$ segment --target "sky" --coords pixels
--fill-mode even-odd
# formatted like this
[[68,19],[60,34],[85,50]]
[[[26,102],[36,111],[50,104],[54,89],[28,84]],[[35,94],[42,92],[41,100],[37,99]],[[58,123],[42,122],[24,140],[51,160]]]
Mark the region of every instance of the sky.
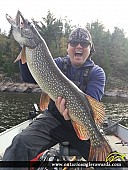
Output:
[[61,16],[62,20],[66,15],[69,20],[72,20],[71,25],[75,25],[83,27],[85,27],[87,23],[91,23],[97,21],[97,20],[105,26],[106,30],[108,30],[108,29],[112,32],[114,31],[114,27],[116,26],[121,29],[123,29],[126,34],[127,38],[128,36],[128,1],[126,0],[20,0],[1,0],[0,3],[0,27],[2,32],[6,31],[7,34],[10,29],[10,25],[7,21],[5,17],[6,13],[10,15],[11,17],[15,17],[17,10],[21,11],[24,17],[31,21],[31,17],[38,21],[42,20],[42,17],[46,17],[47,15],[48,9],[58,20]]

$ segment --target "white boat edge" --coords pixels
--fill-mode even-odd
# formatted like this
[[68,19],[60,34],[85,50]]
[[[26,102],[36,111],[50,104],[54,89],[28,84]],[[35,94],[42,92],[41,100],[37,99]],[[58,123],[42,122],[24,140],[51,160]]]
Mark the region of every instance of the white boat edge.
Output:
[[[128,128],[118,123],[115,124],[115,125],[111,127],[110,131],[110,135],[106,135],[106,137],[111,146],[117,150],[119,152],[123,154],[124,153],[126,153],[126,157],[128,160]],[[6,148],[10,146],[14,137],[18,134],[30,124],[33,120],[34,119],[29,119],[31,120],[24,121],[24,122],[17,125],[11,128],[4,131],[5,132],[0,133],[0,156],[2,157],[6,149]],[[37,115],[40,116],[40,115],[41,114]]]
[[24,122],[17,125],[11,128],[4,131],[5,132],[0,133],[0,156],[2,156],[5,151],[5,150],[9,145],[10,147],[10,143],[11,144],[14,137],[18,134],[29,125],[32,121],[32,119],[25,121]]
[[122,125],[119,123],[116,124],[110,128],[110,132],[112,133],[123,141],[126,142],[128,142],[128,127],[126,127]]

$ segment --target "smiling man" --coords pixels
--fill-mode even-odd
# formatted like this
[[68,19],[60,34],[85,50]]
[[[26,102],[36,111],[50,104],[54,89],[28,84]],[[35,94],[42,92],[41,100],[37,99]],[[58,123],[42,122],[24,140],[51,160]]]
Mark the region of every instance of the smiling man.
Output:
[[73,34],[70,34],[68,43],[68,47],[67,51],[71,62],[73,66],[79,66],[77,67],[82,66],[87,59],[90,53],[91,48],[93,51],[94,53],[94,49],[92,49],[92,42],[91,36],[89,32],[88,31],[81,28],[79,28],[75,30],[71,33]]
[[[101,68],[97,65],[95,65],[93,61],[91,59],[92,56],[95,51],[91,36],[88,30],[86,29],[80,28],[76,28],[78,29],[73,30],[70,35],[68,41],[67,51],[68,55],[64,58],[59,58],[55,59],[56,64],[57,64],[63,73],[79,87],[82,91],[91,96],[99,101],[100,101],[102,96],[104,92],[105,80],[105,74],[102,68]],[[59,111],[63,116],[65,120],[69,120],[70,119],[68,116],[68,111],[65,107],[65,101],[66,100],[61,97],[60,96],[56,102],[56,105]]]
[[[61,95],[56,102],[50,101],[48,108],[44,111],[42,115],[38,118],[24,130],[19,134],[15,137],[10,147],[6,151],[4,155],[3,160],[14,160],[12,161],[21,160],[30,160],[37,156],[39,153],[48,149],[59,142],[67,141],[86,159],[88,159],[89,152],[90,146],[90,140],[85,141],[78,138],[68,115],[68,111],[65,106],[65,98],[64,100]],[[85,93],[89,95],[99,101],[100,101],[102,96],[104,92],[105,80],[105,74],[102,68],[95,64],[91,59],[93,53],[95,52],[91,36],[87,29],[77,28],[70,34],[67,44],[67,49],[68,55],[65,57],[59,57],[55,59],[56,64],[67,77],[73,82]],[[22,64],[20,60],[20,69],[23,80],[30,83],[36,83],[29,71],[26,63]]]

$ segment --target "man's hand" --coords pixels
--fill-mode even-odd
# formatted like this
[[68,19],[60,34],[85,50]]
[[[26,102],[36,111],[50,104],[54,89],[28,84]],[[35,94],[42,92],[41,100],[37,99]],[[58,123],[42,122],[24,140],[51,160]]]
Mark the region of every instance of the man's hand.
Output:
[[57,97],[59,98],[55,101],[56,106],[59,111],[63,116],[65,120],[70,120],[70,118],[68,114],[68,110],[65,106],[65,99],[61,97]]

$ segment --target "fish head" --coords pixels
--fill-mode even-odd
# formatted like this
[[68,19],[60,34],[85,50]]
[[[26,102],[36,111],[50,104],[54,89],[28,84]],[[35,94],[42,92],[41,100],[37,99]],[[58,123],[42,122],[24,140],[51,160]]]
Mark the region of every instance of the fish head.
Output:
[[38,33],[36,29],[33,24],[23,17],[22,13],[19,10],[16,15],[15,19],[14,19],[7,14],[6,13],[6,18],[11,25],[12,29],[12,33],[14,37],[14,38],[21,46],[25,46],[29,48],[33,48],[32,49],[36,47],[40,42],[40,38]]

